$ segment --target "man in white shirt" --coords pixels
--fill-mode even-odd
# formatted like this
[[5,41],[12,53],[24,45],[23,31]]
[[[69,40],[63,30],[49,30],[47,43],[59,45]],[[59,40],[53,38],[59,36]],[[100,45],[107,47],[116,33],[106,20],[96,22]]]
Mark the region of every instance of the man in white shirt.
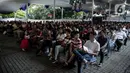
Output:
[[123,29],[121,28],[119,28],[115,34],[115,41],[116,39],[115,43],[117,47],[117,51],[120,51],[120,49],[124,42],[123,41],[127,36],[125,32],[121,30]]
[[95,35],[97,34],[90,34],[90,38],[89,36],[90,40],[86,41],[86,43],[82,46],[87,48],[89,49],[87,50],[86,51],[84,47],[84,50],[87,54],[83,56],[90,62],[95,62],[96,61],[96,57],[94,56],[97,56],[100,50],[100,45],[96,39],[95,40]]
[[100,44],[95,40],[97,39],[92,39],[94,40],[89,40],[83,45],[88,48],[87,53],[93,55],[97,55],[97,52],[101,51],[100,50]]

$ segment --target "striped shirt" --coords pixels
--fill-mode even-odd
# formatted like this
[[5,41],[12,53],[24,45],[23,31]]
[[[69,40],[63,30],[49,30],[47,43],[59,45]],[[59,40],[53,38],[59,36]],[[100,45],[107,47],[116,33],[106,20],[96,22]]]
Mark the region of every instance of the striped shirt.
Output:
[[71,41],[72,45],[72,48],[75,49],[77,48],[82,49],[82,42],[80,38],[76,39],[74,37]]

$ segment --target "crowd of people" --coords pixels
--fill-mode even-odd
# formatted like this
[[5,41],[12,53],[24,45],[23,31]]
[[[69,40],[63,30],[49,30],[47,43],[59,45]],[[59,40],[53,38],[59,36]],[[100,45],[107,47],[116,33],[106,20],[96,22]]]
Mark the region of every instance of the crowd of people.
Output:
[[83,68],[87,68],[88,63],[91,64],[95,63],[97,59],[96,58],[98,55],[100,58],[100,63],[97,65],[101,66],[102,65],[104,60],[104,56],[110,56],[110,52],[113,50],[118,52],[121,50],[121,46],[123,45],[127,45],[127,41],[130,37],[130,23],[124,22],[103,22],[100,24],[91,24],[91,22],[85,21],[59,21],[54,23],[54,22],[47,21],[45,22],[32,22],[12,21],[8,22],[10,21],[4,22],[6,21],[0,21],[0,32],[4,34],[4,35],[13,36],[15,37],[20,44],[20,47],[22,51],[28,51],[35,47],[36,51],[36,56],[45,55],[49,56],[49,60],[53,60],[52,64],[53,63],[56,63],[60,61],[59,58],[62,53],[64,56],[64,66],[70,67],[74,67],[75,65],[75,61],[77,61],[78,71],[78,73],[82,73],[82,67],[82,63],[84,63],[84,67]]

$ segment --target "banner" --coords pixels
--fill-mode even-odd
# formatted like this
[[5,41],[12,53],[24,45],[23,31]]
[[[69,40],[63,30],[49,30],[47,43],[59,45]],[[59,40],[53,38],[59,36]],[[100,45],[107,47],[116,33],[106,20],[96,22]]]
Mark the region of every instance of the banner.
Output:
[[119,4],[115,5],[115,14],[119,14],[120,15],[125,13],[125,5],[123,4]]

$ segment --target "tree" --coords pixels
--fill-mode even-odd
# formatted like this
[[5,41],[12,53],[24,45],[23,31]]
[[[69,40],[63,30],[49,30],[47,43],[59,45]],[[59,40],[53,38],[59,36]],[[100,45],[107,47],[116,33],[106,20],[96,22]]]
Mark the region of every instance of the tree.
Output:
[[16,13],[16,18],[25,18],[26,13],[24,12],[26,11],[21,10],[17,10]]
[[79,11],[81,12],[75,12],[73,16],[71,17],[74,18],[78,19],[82,18],[83,14],[83,11]]
[[[28,18],[31,19],[52,19],[53,17],[53,7],[49,6],[49,8],[47,8],[43,5],[35,4],[31,4],[28,8]],[[64,16],[63,16],[65,19],[78,18],[82,16],[82,13],[77,13],[75,14],[73,10],[71,9],[73,8],[67,7],[62,8],[64,9]],[[4,18],[14,18],[16,12],[16,18],[25,18],[26,14],[26,11],[20,10],[16,10],[18,11],[8,14],[2,14],[0,15]],[[60,7],[56,7],[56,11],[55,9],[56,13],[55,11],[56,15],[55,14],[56,17],[54,18],[59,19],[61,19],[61,8]],[[49,17],[50,14],[52,17]]]
[[24,18],[25,16],[25,11],[20,10],[16,10],[18,11],[7,14],[0,14],[1,17],[2,15],[2,18],[14,18],[15,16],[15,12],[16,14],[16,18]]
[[0,14],[1,17],[2,15],[2,18],[13,18],[14,17],[14,13],[9,13],[11,14]]
[[51,10],[53,9],[49,8],[45,8],[43,5],[31,4],[28,10],[29,14],[29,18],[32,19],[47,19],[49,13],[50,14],[51,14]]
[[74,18],[72,17],[74,14],[74,12],[71,8],[67,7],[65,8],[64,9],[64,18]]

